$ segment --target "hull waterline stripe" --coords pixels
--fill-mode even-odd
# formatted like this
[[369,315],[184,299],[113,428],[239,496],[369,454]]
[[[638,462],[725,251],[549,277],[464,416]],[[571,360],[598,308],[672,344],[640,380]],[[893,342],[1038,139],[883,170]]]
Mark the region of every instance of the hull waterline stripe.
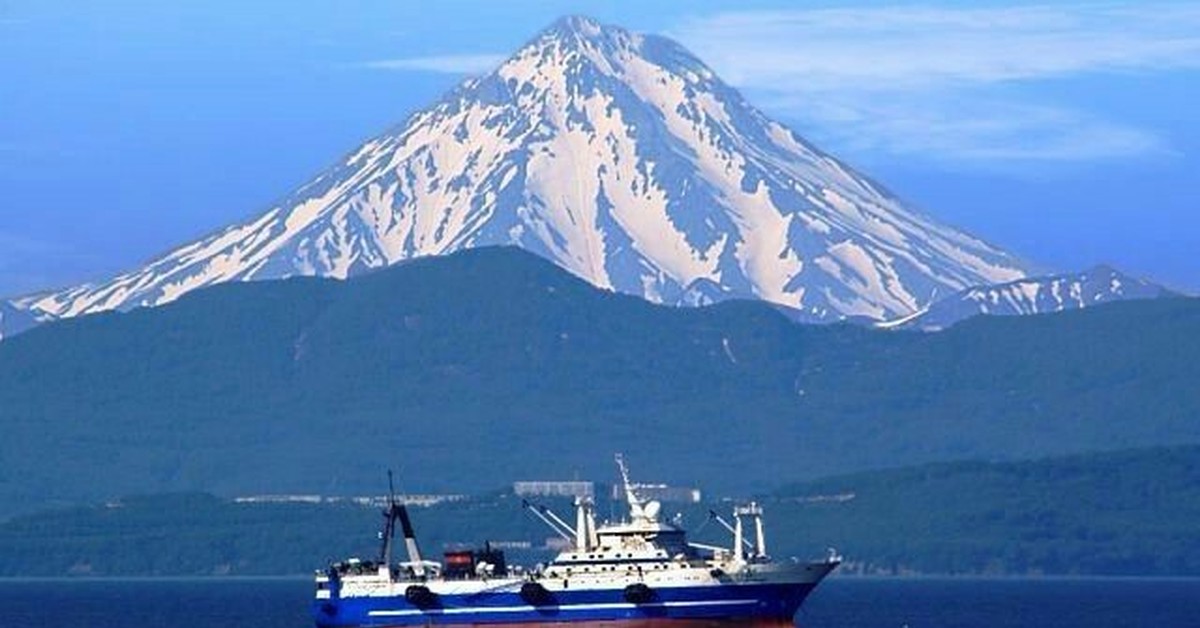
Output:
[[558,606],[535,606],[529,605],[501,607],[471,607],[422,610],[418,609],[406,610],[376,610],[367,612],[369,616],[403,616],[427,614],[432,615],[504,613],[516,613],[543,610],[557,610],[561,612],[578,611],[628,609],[639,608],[726,606],[756,604],[758,600],[750,599],[740,600],[682,601],[638,604],[628,603],[599,603]]

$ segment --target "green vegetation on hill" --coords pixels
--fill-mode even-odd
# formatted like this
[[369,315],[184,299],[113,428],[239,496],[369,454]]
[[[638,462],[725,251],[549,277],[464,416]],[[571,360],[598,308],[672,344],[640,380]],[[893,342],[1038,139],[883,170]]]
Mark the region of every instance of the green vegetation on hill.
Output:
[[824,538],[856,562],[850,568],[870,572],[925,572],[969,574],[1011,574],[1200,575],[1200,446],[1133,450],[1007,463],[957,462],[855,474],[796,484],[779,491],[773,514],[793,523],[797,538]]
[[[18,517],[0,525],[0,576],[65,576],[280,575],[311,573],[332,561],[354,556],[374,560],[379,548],[380,509],[349,502],[323,503],[241,503],[200,493],[131,496],[96,506],[59,509]],[[546,533],[522,512],[519,497],[490,496],[474,498],[467,502],[412,509],[426,551],[437,560],[446,544],[475,543],[498,536],[481,536],[494,532],[544,540]]]
[[[765,498],[769,550],[776,556],[819,557],[833,545],[849,560],[842,572],[982,574],[1200,575],[1200,446],[1133,450],[1011,463],[944,463],[842,476],[791,485]],[[377,550],[378,509],[346,503],[236,503],[200,493],[129,498],[96,507],[61,509],[15,518],[0,526],[0,576],[279,574],[306,573],[332,560],[350,556],[373,557]],[[425,554],[436,558],[447,546],[488,540],[529,542],[536,550],[551,533],[521,509],[521,498],[498,493],[411,511]],[[706,520],[710,505],[665,505],[666,513],[680,512],[697,541],[729,545],[729,534]],[[547,552],[515,551],[509,556],[524,563],[547,559]],[[570,502],[559,500],[549,504],[569,520]],[[710,506],[727,515],[730,502]],[[599,513],[624,512],[601,503]]]
[[516,479],[610,476],[611,452],[624,451],[646,477],[723,492],[766,491],[779,480],[951,459],[1032,457],[1098,449],[1200,442],[1200,299],[1171,299],[1117,304],[1054,316],[976,319],[937,334],[893,333],[846,326],[800,327],[762,303],[731,302],[700,309],[666,308],[593,288],[543,260],[512,249],[480,249],[401,265],[344,282],[310,279],[223,285],[187,295],[169,306],[79,318],[42,326],[0,344],[0,516],[136,493],[206,491],[218,494],[372,492],[388,466],[401,469],[411,491],[482,491]]

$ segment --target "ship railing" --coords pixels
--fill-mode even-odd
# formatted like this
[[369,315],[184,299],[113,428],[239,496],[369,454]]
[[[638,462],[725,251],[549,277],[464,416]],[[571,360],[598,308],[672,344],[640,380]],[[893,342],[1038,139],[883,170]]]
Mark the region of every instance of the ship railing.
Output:
[[713,559],[723,559],[733,554],[729,548],[694,542],[688,542],[687,545],[690,548],[711,552]]
[[[442,564],[438,561],[422,560],[420,561],[407,561],[396,563],[394,568],[391,571],[393,581],[422,582],[431,579],[437,579],[441,577],[442,573]],[[423,575],[418,577],[417,573],[423,571]],[[416,568],[419,564],[423,569],[419,570]]]

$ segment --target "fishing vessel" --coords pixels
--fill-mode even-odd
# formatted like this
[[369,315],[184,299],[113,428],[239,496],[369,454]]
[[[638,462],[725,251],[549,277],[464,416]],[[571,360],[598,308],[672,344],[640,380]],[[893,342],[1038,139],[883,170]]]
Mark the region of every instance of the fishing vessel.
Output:
[[[312,610],[317,627],[325,628],[430,625],[499,625],[550,624],[643,626],[790,623],[806,596],[842,561],[834,551],[819,561],[773,560],[767,555],[761,507],[756,502],[735,507],[732,524],[713,514],[732,534],[731,548],[689,542],[684,529],[672,522],[660,520],[661,503],[640,498],[621,457],[616,457],[629,510],[626,520],[597,525],[593,500],[577,497],[574,527],[545,506],[524,504],[539,518],[570,543],[550,563],[530,569],[508,566],[502,551],[491,547],[445,552],[442,563],[422,557],[406,508],[392,497],[386,510],[381,549],[377,561],[349,559],[316,573],[316,592]],[[393,541],[397,522],[403,535],[408,560],[392,562]]]

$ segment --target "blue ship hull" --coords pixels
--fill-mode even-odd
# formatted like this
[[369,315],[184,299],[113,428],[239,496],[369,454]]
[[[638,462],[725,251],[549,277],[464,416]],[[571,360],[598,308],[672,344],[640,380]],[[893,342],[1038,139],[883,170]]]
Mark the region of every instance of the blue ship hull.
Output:
[[683,624],[713,625],[725,622],[752,623],[790,623],[804,599],[816,584],[772,583],[686,587],[657,588],[651,600],[637,604],[626,601],[622,589],[558,591],[535,607],[517,592],[486,592],[463,595],[439,595],[435,601],[420,608],[409,603],[404,596],[336,598],[314,602],[313,612],[317,627],[332,628],[431,625],[489,625],[544,623],[562,623],[642,625]]

